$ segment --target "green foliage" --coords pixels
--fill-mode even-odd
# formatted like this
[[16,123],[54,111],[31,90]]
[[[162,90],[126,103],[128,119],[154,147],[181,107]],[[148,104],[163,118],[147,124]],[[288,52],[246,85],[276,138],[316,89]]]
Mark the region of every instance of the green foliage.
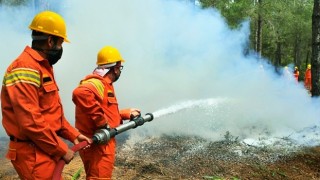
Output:
[[83,169],[83,167],[80,167],[76,173],[72,176],[72,180],[78,180],[80,177],[80,175]]
[[[202,7],[205,8],[212,7],[217,8],[226,19],[231,28],[237,28],[242,21],[249,19],[250,21],[251,32],[250,39],[250,48],[254,49],[255,45],[258,16],[262,17],[262,56],[266,57],[271,60],[271,63],[275,64],[279,61],[279,65],[284,66],[292,63],[299,67],[299,69],[304,66],[310,57],[312,32],[311,25],[311,21],[313,6],[313,0],[280,0],[276,1],[272,0],[200,0]],[[276,52],[279,45],[281,49],[280,54],[281,59],[277,59]]]
[[27,4],[27,3],[31,1],[29,0],[0,0],[0,5],[3,4],[3,5],[14,6],[18,6]]

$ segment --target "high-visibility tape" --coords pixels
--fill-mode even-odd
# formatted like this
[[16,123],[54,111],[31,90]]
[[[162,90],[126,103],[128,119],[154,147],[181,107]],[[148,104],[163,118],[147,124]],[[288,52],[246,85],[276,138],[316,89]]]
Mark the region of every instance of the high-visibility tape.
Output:
[[27,68],[17,68],[5,74],[4,81],[3,79],[3,84],[6,86],[10,86],[14,85],[18,83],[27,83],[37,86],[35,87],[40,87],[41,83],[40,79],[40,75],[39,72],[33,69]]
[[101,98],[102,100],[104,97],[104,86],[103,84],[100,80],[92,78],[81,82],[81,84],[84,84],[89,83],[93,85],[95,87]]

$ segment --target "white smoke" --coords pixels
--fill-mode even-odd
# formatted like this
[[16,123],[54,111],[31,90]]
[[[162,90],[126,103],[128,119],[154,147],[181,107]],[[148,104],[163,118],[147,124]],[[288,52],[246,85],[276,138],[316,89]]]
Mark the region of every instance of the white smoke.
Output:
[[[274,73],[272,66],[268,65],[264,59],[258,61],[254,54],[243,55],[249,38],[249,22],[245,22],[237,29],[233,30],[228,27],[226,21],[216,9],[204,9],[186,1],[170,0],[97,0],[93,2],[82,0],[71,0],[60,4],[59,12],[65,18],[67,25],[67,32],[71,43],[65,43],[63,57],[55,67],[56,78],[58,82],[67,118],[74,124],[74,106],[71,100],[72,91],[86,74],[91,73],[95,66],[97,52],[105,45],[111,45],[119,49],[126,62],[120,79],[115,84],[120,108],[133,107],[140,108],[143,113],[154,112],[174,106],[182,106],[181,111],[161,117],[132,131],[149,134],[176,133],[197,135],[215,139],[220,138],[227,131],[236,136],[257,136],[262,132],[272,135],[284,135],[309,126],[316,125],[320,116],[318,99],[310,98],[304,89],[302,83],[298,84]],[[18,56],[26,44],[30,44],[30,32],[27,27],[35,13],[33,8],[0,8],[1,42],[8,42],[0,44],[1,74],[13,59]],[[228,101],[210,104],[206,103],[199,107],[199,102],[206,102],[227,97]],[[191,102],[198,103],[196,106],[184,106],[184,102]]]

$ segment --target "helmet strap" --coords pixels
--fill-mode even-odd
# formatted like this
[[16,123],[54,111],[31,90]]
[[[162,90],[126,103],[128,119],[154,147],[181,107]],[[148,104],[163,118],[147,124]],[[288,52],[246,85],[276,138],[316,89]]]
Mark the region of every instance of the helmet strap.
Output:
[[47,40],[49,37],[49,35],[32,35],[32,39],[35,40]]
[[96,68],[101,69],[110,68],[116,65],[116,63],[112,63],[108,64],[98,65],[98,67]]

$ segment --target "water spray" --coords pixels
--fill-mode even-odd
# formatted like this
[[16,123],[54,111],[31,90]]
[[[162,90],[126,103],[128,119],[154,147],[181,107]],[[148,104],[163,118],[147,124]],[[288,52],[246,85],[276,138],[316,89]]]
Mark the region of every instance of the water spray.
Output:
[[[133,128],[135,128],[139,126],[142,126],[145,122],[149,122],[153,120],[154,117],[152,113],[148,113],[143,117],[141,117],[141,116],[131,120],[127,123],[121,125],[115,128],[106,128],[100,129],[96,131],[92,138],[94,144],[104,144],[108,143],[110,139],[121,133]],[[62,158],[57,164],[54,170],[52,180],[61,180],[61,176],[63,168],[64,168],[65,162]],[[88,141],[83,141],[70,148],[75,152],[76,152],[82,149],[88,145]]]

